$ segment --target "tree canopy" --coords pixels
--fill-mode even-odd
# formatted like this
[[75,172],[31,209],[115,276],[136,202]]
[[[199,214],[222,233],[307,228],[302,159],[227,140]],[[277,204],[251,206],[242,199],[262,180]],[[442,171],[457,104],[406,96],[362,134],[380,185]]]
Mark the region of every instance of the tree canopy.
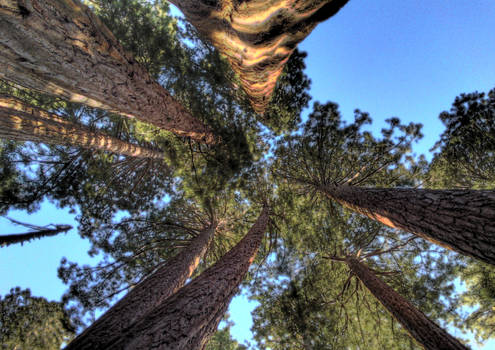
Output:
[[[460,94],[449,110],[438,115],[446,128],[435,146],[433,159],[413,154],[414,145],[428,130],[418,123],[403,124],[398,117],[389,118],[380,133],[369,131],[373,121],[369,113],[356,109],[353,121],[347,123],[336,102],[315,102],[308,114],[310,80],[305,72],[306,53],[298,50],[295,42],[289,46],[291,54],[280,61],[280,74],[269,103],[263,102],[262,117],[239,69],[218,51],[195,21],[170,16],[169,2],[159,0],[90,0],[84,2],[117,39],[123,50],[186,110],[220,137],[208,145],[181,134],[174,134],[146,121],[126,118],[112,111],[67,101],[0,80],[0,94],[31,108],[56,117],[58,121],[137,147],[160,153],[155,157],[139,157],[107,147],[92,147],[76,142],[58,142],[41,138],[28,130],[24,139],[0,139],[0,215],[6,216],[10,210],[38,211],[46,199],[77,214],[78,234],[90,243],[89,255],[101,258],[92,266],[63,258],[57,275],[68,287],[60,302],[49,302],[17,287],[0,300],[2,344],[19,349],[59,349],[94,320],[94,315],[111,307],[119,299],[187,249],[206,227],[215,226],[212,238],[189,272],[191,281],[112,339],[122,344],[131,338],[138,343],[158,326],[148,324],[164,313],[173,324],[175,305],[196,297],[213,312],[200,327],[192,322],[186,326],[195,330],[183,344],[202,344],[212,334],[206,350],[249,348],[233,339],[229,320],[214,332],[238,286],[258,303],[253,314],[253,338],[258,349],[419,349],[422,345],[409,336],[404,327],[346,263],[351,258],[359,262],[427,318],[449,332],[454,327],[475,333],[479,342],[495,337],[495,271],[493,265],[451,251],[446,243],[393,224],[382,212],[369,214],[329,193],[340,188],[426,192],[426,207],[449,225],[447,209],[461,210],[459,191],[471,191],[474,207],[488,197],[477,218],[463,212],[462,225],[492,229],[495,208],[492,200],[495,181],[495,92]],[[440,210],[429,190],[454,191]],[[492,248],[474,234],[470,243],[481,253]],[[308,33],[323,16],[318,9],[306,27]],[[335,12],[347,1],[320,1],[317,5],[334,4]],[[418,221],[427,221],[417,212],[409,216]],[[206,290],[212,297],[200,295],[197,289]],[[376,194],[377,202],[392,202]],[[7,116],[22,118],[9,109]],[[411,194],[406,201],[415,202]]]

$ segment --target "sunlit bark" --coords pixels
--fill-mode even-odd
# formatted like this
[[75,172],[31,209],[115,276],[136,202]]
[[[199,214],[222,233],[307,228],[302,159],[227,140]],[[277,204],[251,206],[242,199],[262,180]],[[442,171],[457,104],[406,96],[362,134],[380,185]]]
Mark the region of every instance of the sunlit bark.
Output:
[[269,222],[269,208],[265,207],[256,221],[244,238],[215,264],[135,323],[127,329],[124,333],[108,339],[103,343],[92,349],[124,349],[141,350],[153,348],[158,350],[173,349],[196,350],[203,349],[209,337],[213,334],[227,309],[231,300],[236,293],[258,251]]
[[0,0],[0,77],[23,86],[70,100],[138,119],[182,136],[209,143],[215,142],[215,137],[205,125],[195,118],[161,86],[151,78],[144,68],[137,63],[130,54],[126,53],[109,30],[103,24],[88,8],[76,0]]
[[48,144],[66,144],[84,148],[104,151],[136,157],[162,159],[164,155],[162,152],[123,141],[117,138],[106,135],[100,132],[93,131],[86,126],[73,123],[52,113],[43,110],[29,105],[22,101],[10,96],[0,95],[0,138],[19,141],[27,141],[40,142]]
[[263,113],[270,99],[278,78],[291,54],[296,47],[314,28],[319,23],[336,14],[349,0],[249,0],[245,1],[223,0],[212,1],[204,0],[171,0],[184,14],[200,33],[210,40],[213,44],[229,61],[233,69],[239,76],[242,86],[249,96],[254,109],[259,113]]
[[191,241],[190,245],[168,261],[154,273],[135,287],[123,298],[68,345],[65,350],[76,349],[81,350],[104,349],[108,340],[120,334],[134,322],[153,310],[182,287],[194,271],[205,254],[214,236],[216,227],[216,223],[202,231]]
[[481,190],[436,190],[401,188],[366,188],[347,186],[320,186],[319,189],[330,198],[351,209],[393,228],[401,229],[415,234],[434,243],[495,265],[495,191]]

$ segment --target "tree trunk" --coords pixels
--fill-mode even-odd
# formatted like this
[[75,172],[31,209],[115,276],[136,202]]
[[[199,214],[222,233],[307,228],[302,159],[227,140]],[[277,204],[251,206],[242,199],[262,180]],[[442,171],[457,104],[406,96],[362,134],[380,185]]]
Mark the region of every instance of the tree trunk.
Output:
[[0,0],[0,77],[26,87],[90,106],[138,119],[182,136],[209,143],[215,142],[215,137],[205,125],[196,119],[161,86],[151,78],[144,68],[137,63],[130,54],[126,53],[112,34],[94,14],[77,0]]
[[417,309],[407,300],[395,291],[375,275],[369,268],[354,257],[347,257],[346,262],[350,269],[360,280],[366,287],[421,346],[428,350],[466,350],[469,349],[427,317],[427,316]]
[[76,338],[65,348],[66,350],[75,349],[102,349],[106,347],[101,344],[121,333],[134,322],[153,310],[182,287],[194,271],[205,254],[214,236],[217,224],[215,223],[203,230],[191,241],[190,245],[168,261],[155,272],[139,284],[88,328]]
[[113,337],[106,339],[93,349],[118,349],[147,350],[151,348],[159,350],[163,349],[172,350],[178,349],[191,350],[203,349],[209,337],[213,334],[227,309],[230,302],[237,291],[255,257],[266,230],[269,219],[269,208],[265,207],[256,221],[244,238],[215,264],[135,323],[124,332]]
[[365,188],[346,186],[320,186],[319,190],[346,207],[365,215],[390,227],[404,230],[415,234],[434,243],[494,265],[495,265],[495,191],[481,190],[438,190],[395,188],[386,189],[374,188]]
[[199,0],[171,0],[183,13],[202,35],[209,39],[212,43],[228,60],[240,79],[242,86],[250,98],[254,110],[259,113],[263,113],[270,100],[278,78],[290,56],[296,47],[314,28],[318,23],[327,19],[337,13],[349,0],[257,0],[243,1],[225,0],[221,1]]
[[73,227],[69,225],[58,225],[52,229],[42,229],[27,233],[18,234],[0,235],[0,247],[3,247],[18,243],[22,244],[26,242],[30,241],[34,239],[40,239],[46,237],[54,236],[62,232],[66,232]]
[[134,157],[163,159],[163,153],[159,151],[139,146],[92,130],[86,126],[73,123],[56,115],[35,107],[31,106],[20,100],[13,97],[0,94],[0,138],[21,141],[27,141],[42,142],[48,144],[67,144],[84,148],[101,150]]

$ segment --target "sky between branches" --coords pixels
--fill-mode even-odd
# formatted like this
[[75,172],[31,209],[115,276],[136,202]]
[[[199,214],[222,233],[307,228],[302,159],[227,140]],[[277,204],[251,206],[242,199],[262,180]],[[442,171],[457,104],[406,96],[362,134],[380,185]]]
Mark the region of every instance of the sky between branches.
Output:
[[[457,0],[453,1],[437,0],[426,2],[414,0],[381,0],[377,1],[351,0],[336,16],[318,26],[301,45],[300,49],[308,52],[306,71],[312,81],[311,94],[314,101],[333,101],[339,103],[344,120],[352,120],[354,108],[369,112],[373,119],[372,130],[378,132],[384,125],[385,119],[397,115],[405,124],[411,121],[424,123],[424,137],[414,148],[415,152],[428,155],[428,151],[438,139],[443,127],[437,116],[440,112],[449,108],[455,97],[464,92],[487,91],[495,86],[495,42],[492,37],[495,26],[495,2],[491,0]],[[72,229],[68,234],[36,241],[20,246],[2,248],[0,255],[0,294],[5,295],[11,287],[19,286],[31,289],[33,295],[46,297],[51,300],[59,299],[66,288],[56,276],[61,257],[66,256],[72,261],[90,262],[86,252],[90,245],[78,237],[76,231]],[[15,219],[41,225],[53,223],[77,225],[66,210],[58,210],[51,205],[43,205],[39,212],[31,216],[21,215],[17,212],[8,214]],[[238,299],[233,302],[235,309],[231,309],[232,319],[238,324],[232,328],[232,332],[240,341],[249,336],[249,311],[252,307],[245,305],[245,299]],[[5,220],[1,220],[0,227],[2,234],[16,232]],[[495,345],[492,340],[484,349]],[[478,348],[472,343],[473,350]]]

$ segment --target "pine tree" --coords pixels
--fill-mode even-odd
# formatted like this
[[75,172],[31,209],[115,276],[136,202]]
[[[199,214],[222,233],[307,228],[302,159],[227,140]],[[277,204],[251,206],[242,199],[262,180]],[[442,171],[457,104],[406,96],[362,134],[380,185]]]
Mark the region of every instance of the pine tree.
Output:
[[26,233],[14,234],[0,235],[0,247],[8,246],[14,244],[19,243],[24,244],[22,243],[28,242],[34,239],[40,239],[44,237],[48,237],[58,235],[59,233],[66,232],[72,229],[72,226],[68,225],[49,225],[44,227],[20,222],[7,217],[7,219],[13,223],[13,224],[23,226],[28,228],[32,231]]
[[43,1],[34,6],[30,3],[9,0],[3,2],[0,14],[1,22],[0,32],[2,51],[0,58],[0,77],[25,87],[65,98],[69,100],[142,120],[165,130],[200,141],[211,143],[218,141],[211,131],[201,122],[195,118],[162,87],[150,77],[146,71],[132,56],[125,52],[114,36],[88,8],[77,0],[55,1]]
[[110,338],[93,340],[92,349],[147,349],[152,345],[158,347],[173,349],[202,349],[210,336],[214,333],[225,312],[231,300],[237,291],[255,257],[267,228],[269,217],[269,208],[265,206],[256,222],[242,240],[216,263],[187,285],[131,326],[125,331]]
[[369,290],[384,306],[401,324],[420,345],[426,349],[436,350],[469,349],[436,324],[430,320],[427,316],[417,309],[406,299],[396,292],[381,280],[364,264],[355,257],[350,256],[345,258],[345,262],[349,268]]
[[297,45],[311,32],[318,23],[335,15],[349,0],[289,1],[269,1],[257,0],[239,3],[231,0],[221,2],[178,0],[172,1],[184,14],[189,22],[193,24],[200,33],[209,39],[222,55],[225,55],[231,66],[242,82],[242,86],[250,98],[252,106],[257,113],[263,114],[270,100],[278,79],[283,70],[284,66]]
[[[349,208],[391,227],[402,229],[463,254],[468,255],[495,265],[495,253],[492,248],[495,244],[495,191],[459,190],[434,190],[410,188],[383,188],[391,186],[413,186],[414,182],[411,178],[411,172],[422,169],[414,162],[408,170],[401,160],[407,156],[412,142],[420,136],[420,126],[413,124],[404,127],[395,117],[389,120],[390,128],[382,130],[383,140],[375,139],[370,133],[360,131],[361,126],[372,121],[366,113],[356,111],[356,120],[353,124],[347,125],[341,123],[337,105],[330,103],[323,105],[316,103],[314,109],[304,127],[304,135],[288,136],[280,142],[276,171],[279,175],[312,191],[318,191]],[[402,135],[395,137],[396,128],[402,131]]]
[[217,223],[213,221],[210,226],[202,230],[191,242],[188,246],[184,248],[175,256],[168,260],[153,273],[142,281],[87,329],[69,344],[66,349],[92,349],[101,341],[114,337],[115,334],[119,334],[148,313],[151,312],[169,297],[179,290],[191,276],[208,249],[214,236]]
[[56,115],[27,104],[21,100],[14,97],[0,94],[0,137],[6,139],[18,141],[28,141],[41,142],[47,144],[67,144],[79,147],[116,153],[134,157],[163,159],[164,155],[159,151],[132,144],[90,129],[82,125],[78,125]]

